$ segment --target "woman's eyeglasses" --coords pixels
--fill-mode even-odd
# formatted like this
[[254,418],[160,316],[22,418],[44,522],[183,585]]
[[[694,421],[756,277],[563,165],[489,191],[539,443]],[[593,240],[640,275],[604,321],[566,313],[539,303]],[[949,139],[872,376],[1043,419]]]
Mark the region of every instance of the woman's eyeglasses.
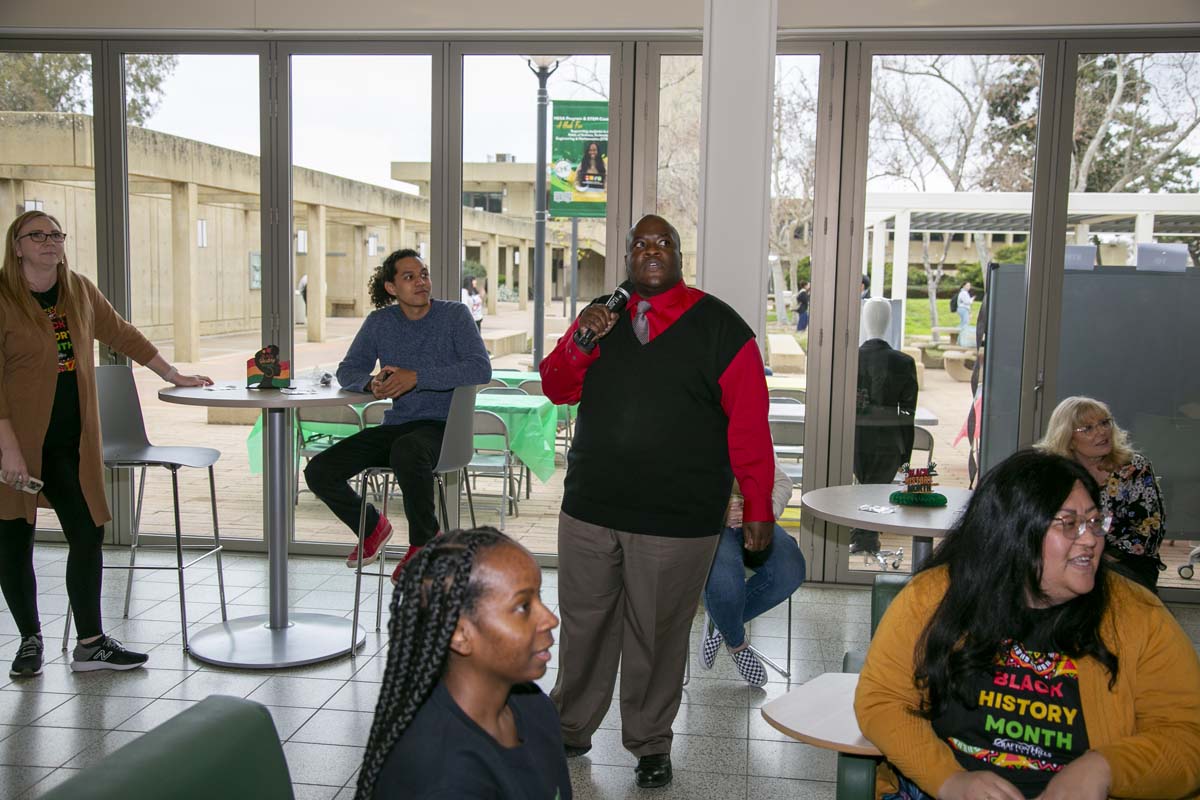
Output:
[[1087,531],[1100,538],[1111,529],[1112,519],[1111,515],[1097,515],[1081,520],[1075,517],[1055,517],[1052,521],[1060,530],[1065,537],[1071,540],[1077,540]]
[[1114,421],[1110,416],[1094,423],[1074,428],[1074,432],[1086,436],[1090,436],[1098,432],[1105,432],[1111,429]]
[[18,242],[22,238],[29,238],[36,243],[44,243],[48,238],[55,243],[63,243],[67,238],[67,234],[62,232],[33,231],[17,237]]

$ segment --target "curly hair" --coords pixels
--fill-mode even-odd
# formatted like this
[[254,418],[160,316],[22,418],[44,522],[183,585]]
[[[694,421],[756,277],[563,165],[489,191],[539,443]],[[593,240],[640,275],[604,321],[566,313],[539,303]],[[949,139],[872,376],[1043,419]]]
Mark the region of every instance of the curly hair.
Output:
[[[1093,421],[1113,418],[1111,411],[1107,405],[1101,401],[1083,396],[1071,396],[1062,400],[1052,412],[1045,436],[1033,446],[1038,450],[1074,459],[1075,455],[1072,443],[1075,428],[1084,424],[1086,419]],[[1128,433],[1117,425],[1114,418],[1111,434],[1112,450],[1100,465],[1109,471],[1131,463],[1134,453]]]
[[[1071,459],[1034,450],[1022,450],[1010,456],[985,475],[968,502],[965,512],[919,571],[923,572],[946,566],[950,585],[915,646],[916,684],[926,692],[921,713],[928,719],[936,718],[952,700],[972,708],[971,676],[987,671],[1012,640],[1019,641],[1033,631],[1027,598],[1046,601],[1041,585],[1043,571],[1042,548],[1052,520],[1077,483],[1082,485],[1096,506],[1100,506],[1099,487],[1085,468]],[[1105,565],[1098,548],[1095,555],[1100,561],[1092,590],[1049,609],[1039,633],[1047,639],[1046,647],[1076,658],[1092,656],[1109,671],[1111,688],[1118,674],[1118,658],[1101,639],[1100,628],[1109,603]]]
[[368,287],[371,304],[377,309],[385,308],[395,302],[395,297],[386,291],[385,283],[394,282],[396,275],[398,262],[407,258],[414,258],[421,262],[421,257],[417,250],[409,248],[403,248],[392,253],[374,270],[368,282]]
[[367,800],[373,796],[377,779],[389,755],[445,672],[451,638],[461,615],[473,613],[482,591],[481,582],[473,579],[473,569],[481,553],[504,544],[515,544],[514,540],[494,528],[481,528],[455,531],[432,540],[404,567],[390,605],[389,646],[385,671],[357,785],[356,799]]

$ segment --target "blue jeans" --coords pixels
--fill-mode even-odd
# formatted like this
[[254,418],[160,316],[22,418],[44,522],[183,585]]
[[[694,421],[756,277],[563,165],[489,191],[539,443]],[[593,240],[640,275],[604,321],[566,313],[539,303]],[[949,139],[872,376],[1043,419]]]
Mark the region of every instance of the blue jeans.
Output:
[[967,346],[966,338],[968,330],[970,326],[970,308],[960,305],[957,310],[960,324],[959,329],[958,345]]
[[803,582],[806,572],[805,560],[794,538],[776,523],[769,558],[746,580],[743,562],[743,532],[741,528],[726,528],[722,533],[705,588],[704,596],[707,612],[731,649],[741,646],[745,639],[744,624],[787,599]]

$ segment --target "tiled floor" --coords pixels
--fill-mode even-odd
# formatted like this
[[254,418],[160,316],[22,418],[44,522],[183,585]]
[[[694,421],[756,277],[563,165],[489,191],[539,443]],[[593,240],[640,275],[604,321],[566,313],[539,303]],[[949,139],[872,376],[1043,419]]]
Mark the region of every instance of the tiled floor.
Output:
[[[264,703],[271,710],[287,756],[298,800],[350,799],[383,672],[383,637],[370,632],[366,649],[353,661],[347,658],[315,666],[276,672],[214,669],[188,657],[179,648],[178,606],[173,572],[142,573],[135,584],[130,620],[121,619],[125,573],[106,574],[103,610],[110,634],[152,654],[148,669],[120,673],[72,673],[59,652],[65,607],[65,548],[41,546],[36,553],[43,627],[49,660],[42,677],[15,682],[0,677],[0,798],[34,797],[211,693],[236,694]],[[788,740],[764,722],[757,708],[789,687],[774,671],[763,691],[739,681],[732,663],[723,653],[710,673],[700,668],[693,652],[692,673],[675,726],[675,781],[667,790],[639,791],[633,785],[633,758],[621,747],[617,704],[606,717],[588,755],[569,762],[577,799],[639,797],[733,800],[737,798],[834,798],[834,754]],[[803,587],[793,603],[792,679],[800,683],[822,672],[838,670],[845,650],[864,650],[868,639],[869,594],[863,589]],[[292,605],[349,615],[353,578],[335,559],[293,558],[288,566]],[[265,557],[228,554],[224,570],[230,616],[266,612]],[[206,564],[189,571],[188,610],[195,630],[218,618],[215,570]],[[781,606],[751,625],[753,643],[770,656],[783,660],[786,650],[786,609]],[[18,641],[11,617],[0,611],[0,657],[6,667]],[[1184,606],[1174,610],[1195,643],[1200,641],[1200,607]],[[556,573],[546,570],[544,600],[557,606]],[[373,624],[374,594],[361,598],[367,621]],[[556,675],[554,660],[541,685],[549,689]],[[114,564],[122,555],[113,551],[105,556]]]

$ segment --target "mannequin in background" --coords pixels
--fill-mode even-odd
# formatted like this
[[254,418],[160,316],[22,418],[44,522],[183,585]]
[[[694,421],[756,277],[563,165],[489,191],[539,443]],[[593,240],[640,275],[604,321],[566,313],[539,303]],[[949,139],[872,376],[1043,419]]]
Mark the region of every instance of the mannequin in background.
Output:
[[[863,327],[868,338],[859,348],[856,408],[856,430],[854,454],[854,474],[859,483],[890,483],[901,466],[910,459],[914,437],[913,423],[918,391],[915,362],[911,357],[892,348],[884,339],[891,324],[891,304],[886,298],[871,298],[865,302],[863,309]],[[875,552],[879,550],[879,537],[877,532],[855,529],[851,535],[850,552]]]

